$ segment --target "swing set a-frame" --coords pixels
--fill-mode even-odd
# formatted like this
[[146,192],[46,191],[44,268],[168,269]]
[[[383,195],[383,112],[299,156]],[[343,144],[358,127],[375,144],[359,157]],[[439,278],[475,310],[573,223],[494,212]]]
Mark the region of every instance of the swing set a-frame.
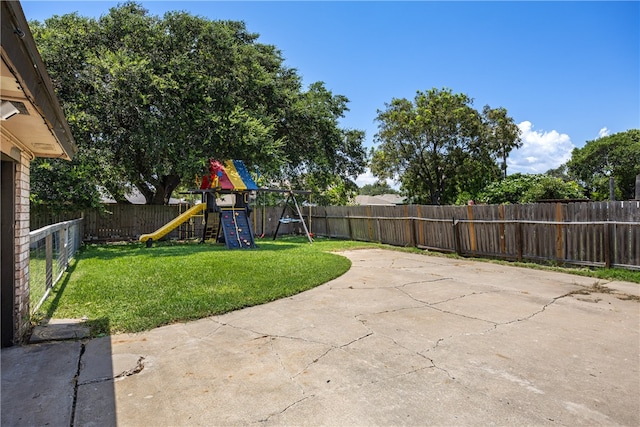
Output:
[[276,240],[281,225],[283,224],[300,223],[310,243],[313,243],[313,239],[305,221],[299,205],[296,198],[296,194],[310,195],[311,191],[300,190],[268,189],[262,189],[257,191],[266,192],[272,192],[285,193],[287,197],[284,203],[283,208],[274,233],[273,240]]

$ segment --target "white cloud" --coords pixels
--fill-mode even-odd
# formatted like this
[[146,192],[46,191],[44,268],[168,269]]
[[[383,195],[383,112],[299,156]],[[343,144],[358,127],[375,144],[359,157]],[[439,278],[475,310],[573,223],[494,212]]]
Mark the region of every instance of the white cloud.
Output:
[[[365,173],[358,176],[355,181],[358,186],[361,187],[365,185],[371,185],[375,184],[378,180],[371,172],[369,168],[367,168]],[[399,185],[391,179],[387,179],[386,182],[390,187],[395,189],[399,189]]]
[[358,186],[361,187],[365,185],[371,185],[377,182],[377,178],[372,175],[371,171],[367,168],[365,173],[358,176],[355,181]]
[[[522,147],[511,152],[507,160],[509,174],[518,173],[543,173],[551,169],[556,168],[570,159],[572,151],[576,147],[572,142],[569,135],[555,131],[536,131],[530,121],[524,121],[517,125],[521,131]],[[372,175],[371,171],[367,168],[365,173],[357,177],[356,184],[360,187],[377,182],[377,178]],[[388,178],[387,182],[393,189],[399,189],[399,184]],[[600,132],[608,132],[608,129],[604,128]]]
[[609,129],[607,127],[602,127],[598,133],[598,138],[601,138],[609,135],[610,133]]
[[569,135],[560,133],[554,130],[550,131],[541,131],[533,130],[533,124],[528,121],[524,121],[517,125],[521,131],[522,147],[512,151],[509,155],[507,162],[508,167],[507,172],[511,174],[516,172],[525,173],[543,173],[552,168],[556,168],[567,161],[571,158],[571,153],[575,146],[571,141]]

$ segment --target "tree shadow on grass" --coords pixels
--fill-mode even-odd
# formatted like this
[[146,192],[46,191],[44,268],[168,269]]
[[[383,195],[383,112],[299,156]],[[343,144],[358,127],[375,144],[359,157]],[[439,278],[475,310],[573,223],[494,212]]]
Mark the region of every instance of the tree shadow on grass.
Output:
[[309,245],[309,242],[279,242],[265,239],[256,241],[256,248],[246,249],[227,249],[225,245],[220,243],[216,244],[206,243],[202,244],[195,242],[181,242],[163,241],[155,242],[152,247],[148,248],[142,243],[131,243],[116,245],[111,244],[107,245],[92,244],[86,247],[78,256],[79,259],[93,259],[98,258],[102,260],[109,260],[123,257],[137,257],[141,256],[160,257],[185,256],[195,254],[217,252],[237,254],[266,251],[275,251],[292,250],[303,245]]

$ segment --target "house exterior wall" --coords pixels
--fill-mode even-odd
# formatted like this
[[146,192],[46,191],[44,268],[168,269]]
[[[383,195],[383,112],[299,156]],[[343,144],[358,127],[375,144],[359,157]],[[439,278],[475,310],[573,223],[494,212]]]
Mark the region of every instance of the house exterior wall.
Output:
[[[11,280],[13,284],[3,282],[3,286],[11,286],[13,301],[11,305],[13,313],[12,320],[12,343],[18,343],[24,338],[30,327],[30,305],[29,280],[30,274],[29,270],[30,252],[30,205],[29,201],[30,191],[30,163],[33,157],[32,153],[21,150],[7,141],[8,138],[3,138],[2,150],[4,163],[13,165],[15,172],[13,183],[13,199],[10,206],[3,205],[2,209],[13,209],[12,222],[13,229],[9,234],[13,234],[13,244],[9,246],[13,251],[12,261],[14,265],[2,265],[2,269],[13,269]],[[6,310],[9,305],[2,305]],[[3,343],[7,344],[4,336]],[[8,278],[3,276],[3,280]]]
[[[4,193],[2,211],[6,215],[0,215],[0,230],[3,236],[0,254],[4,262],[0,267],[0,291],[11,298],[3,299],[1,347],[7,346],[20,341],[30,327],[29,255],[30,239],[29,199],[30,187],[30,161],[37,157],[57,158],[70,160],[78,150],[65,117],[19,1],[0,1],[0,92],[3,105],[18,103],[24,107],[19,113],[0,118],[0,147],[2,163],[16,168],[1,176],[3,188],[15,190],[12,194]],[[9,322],[6,313],[10,313],[13,317]],[[10,323],[14,328],[7,327]]]
[[29,203],[30,183],[30,159],[26,153],[22,152],[20,157],[20,161],[17,165],[16,176],[15,217],[15,303],[14,307],[15,313],[14,319],[15,323],[14,328],[16,340],[18,340],[25,335],[29,328],[30,321],[29,284],[29,271],[30,241],[29,234],[30,230],[29,211],[30,207]]

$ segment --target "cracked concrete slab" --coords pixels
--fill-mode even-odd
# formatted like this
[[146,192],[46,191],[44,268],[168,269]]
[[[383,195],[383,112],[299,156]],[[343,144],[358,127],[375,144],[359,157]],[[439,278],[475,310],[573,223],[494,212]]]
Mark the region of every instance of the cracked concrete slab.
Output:
[[85,320],[81,319],[49,319],[48,321],[34,327],[29,340],[30,343],[35,343],[51,341],[68,340],[76,340],[86,338],[89,336],[90,328],[85,324]]
[[[89,341],[74,360],[79,369],[74,425],[187,425],[355,425],[640,425],[640,314],[638,297],[640,285],[474,261],[379,250],[344,251],[353,266],[344,276],[304,293],[267,304],[193,322],[170,325],[143,333],[112,336]],[[4,354],[3,350],[3,425],[5,419]]]
[[67,341],[63,342],[40,343],[27,346],[6,348],[1,350],[1,408],[1,426],[68,426],[72,424],[75,380],[82,347],[81,342]]

